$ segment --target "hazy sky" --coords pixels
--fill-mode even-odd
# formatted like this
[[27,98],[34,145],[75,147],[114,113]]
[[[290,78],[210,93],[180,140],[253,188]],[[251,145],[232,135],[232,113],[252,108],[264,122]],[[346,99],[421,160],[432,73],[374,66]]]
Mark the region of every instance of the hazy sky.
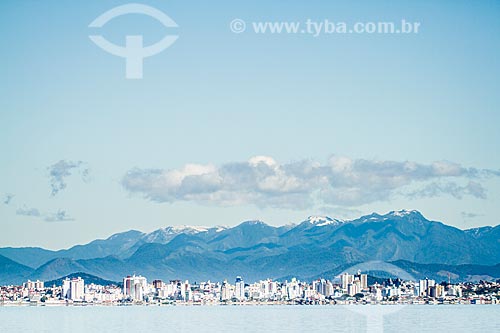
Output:
[[[180,37],[169,49],[145,60],[143,80],[126,80],[124,59],[108,54],[87,38],[97,30],[87,26],[102,13],[127,1],[31,1],[5,0],[0,3],[2,40],[0,88],[0,246],[40,246],[57,249],[131,229],[149,231],[169,225],[234,225],[253,218],[275,225],[300,221],[311,215],[327,215],[338,218],[354,218],[366,213],[405,209],[419,209],[426,217],[462,228],[499,224],[500,182],[500,61],[500,1],[292,1],[251,1],[140,1],[167,13],[180,27],[166,28],[153,18],[143,15],[125,15],[110,21],[97,32],[116,44],[124,45],[126,35],[144,35],[144,44],[151,45],[170,33]],[[419,21],[421,25],[418,35],[358,35],[257,34],[248,29],[251,21],[305,21],[309,19],[320,21]],[[228,26],[235,17],[247,21],[247,31],[235,35]]]

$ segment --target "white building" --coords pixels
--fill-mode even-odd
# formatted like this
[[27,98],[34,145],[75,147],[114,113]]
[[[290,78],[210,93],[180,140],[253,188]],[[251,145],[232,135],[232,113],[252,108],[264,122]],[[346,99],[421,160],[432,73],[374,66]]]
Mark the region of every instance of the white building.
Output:
[[292,281],[286,283],[286,291],[288,298],[288,299],[292,299],[301,298],[302,294],[302,290],[300,285],[296,279],[292,277]]
[[435,285],[435,281],[427,278],[424,280],[420,280],[419,283],[419,296],[428,296],[430,295],[430,291],[429,288],[434,286]]
[[76,300],[80,301],[84,300],[85,291],[85,287],[84,280],[80,277],[76,278],[72,278],[71,280],[68,278],[64,279],[63,281],[61,297],[67,299]]
[[354,277],[354,276],[349,274],[346,272],[341,275],[341,279],[342,289],[345,291],[343,292],[347,292],[348,288],[348,285],[353,283]]
[[69,299],[70,297],[70,282],[69,278],[67,278],[62,281],[63,283],[62,285],[61,298],[65,299]]
[[124,278],[123,283],[123,293],[125,298],[129,298],[136,301],[142,301],[144,297],[145,293],[147,289],[147,281],[145,277],[132,275],[134,276],[128,276]]
[[349,296],[353,296],[360,292],[360,284],[359,282],[355,282],[353,283],[349,283],[347,287],[347,293]]
[[246,299],[245,294],[245,284],[243,280],[240,276],[237,276],[235,282],[235,291],[234,295],[236,299],[241,300],[239,301]]
[[[356,293],[360,293],[363,290],[368,290],[368,281],[367,274],[362,274],[361,271],[358,271],[357,274],[353,275],[347,273],[343,273],[340,277],[341,279],[342,289],[348,294],[352,296]],[[355,288],[355,292],[353,295],[352,293]],[[351,285],[351,287],[348,286]]]
[[34,281],[31,281],[29,280],[23,284],[23,286],[25,289],[34,290],[40,290],[44,289],[44,282],[38,280]]
[[232,299],[232,298],[234,294],[234,286],[230,285],[227,281],[224,281],[221,287],[221,298],[220,296],[221,301],[226,301]]
[[362,290],[366,290],[368,287],[368,283],[367,274],[362,274],[361,271],[358,270],[357,274],[355,275],[354,276],[354,280],[359,280],[360,282],[360,287]]
[[183,283],[181,283],[181,296],[182,300],[187,301],[191,301],[193,298],[193,294],[191,288],[191,286],[188,280],[187,280]]
[[276,282],[269,279],[265,280],[261,280],[259,283],[259,289],[260,297],[263,298],[270,298],[276,295],[278,290],[277,284]]
[[334,291],[334,290],[333,286],[331,282],[324,279],[319,279],[321,280],[317,280],[313,281],[313,289],[318,293],[325,296],[329,296],[333,295]]

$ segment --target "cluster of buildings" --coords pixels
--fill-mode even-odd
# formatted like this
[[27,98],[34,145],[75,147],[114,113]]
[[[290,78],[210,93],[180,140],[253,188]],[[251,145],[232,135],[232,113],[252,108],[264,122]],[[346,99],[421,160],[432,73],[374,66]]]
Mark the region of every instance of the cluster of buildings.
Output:
[[155,280],[149,283],[145,277],[133,275],[125,277],[121,286],[113,285],[104,286],[91,283],[87,285],[82,278],[65,278],[60,286],[45,286],[43,281],[28,281],[21,286],[5,286],[0,288],[0,305],[23,304],[63,305],[108,304],[124,305],[131,304],[302,304],[450,304],[500,304],[500,282],[462,283],[458,284],[444,283],[437,284],[434,280],[426,279],[417,282],[387,279],[381,283],[368,284],[368,275],[359,272],[355,274],[344,273],[332,280],[318,279],[311,282],[303,282],[294,278],[289,281],[280,282],[269,279],[247,284],[239,275],[232,284],[228,281],[218,282],[210,281],[192,284],[188,281],[174,280],[167,281]]

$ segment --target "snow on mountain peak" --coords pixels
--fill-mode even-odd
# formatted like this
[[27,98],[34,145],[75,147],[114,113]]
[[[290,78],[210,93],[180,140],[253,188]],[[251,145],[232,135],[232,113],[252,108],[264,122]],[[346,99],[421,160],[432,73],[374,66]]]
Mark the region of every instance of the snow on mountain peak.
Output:
[[309,216],[306,221],[316,226],[335,225],[342,223],[343,223],[343,221],[335,219],[333,219],[327,216]]
[[175,226],[169,226],[162,228],[156,230],[143,236],[143,239],[147,242],[154,242],[165,243],[169,241],[179,234],[186,234],[191,235],[208,232],[213,229],[216,232],[220,232],[227,229],[229,227],[221,226],[210,227],[202,226],[196,226],[180,225]]
[[419,212],[415,210],[411,210],[401,209],[403,210],[396,211],[392,211],[387,215],[391,215],[399,217],[403,217],[416,213],[418,213]]
[[203,232],[207,232],[209,228],[210,227],[200,226],[192,226],[184,225],[180,225],[178,226],[173,226],[165,228],[165,230],[167,230],[172,233],[189,233],[191,234]]
[[216,233],[229,229],[229,227],[227,226],[223,226],[219,225],[214,227],[215,228],[215,232],[218,232]]

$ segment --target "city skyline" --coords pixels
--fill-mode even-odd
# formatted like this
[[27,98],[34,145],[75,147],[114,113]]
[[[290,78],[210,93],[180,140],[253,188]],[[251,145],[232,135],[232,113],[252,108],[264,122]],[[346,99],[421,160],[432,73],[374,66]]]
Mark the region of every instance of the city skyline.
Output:
[[[156,279],[149,283],[145,277],[135,274],[124,277],[122,285],[114,284],[85,283],[85,280],[75,274],[71,277],[62,278],[59,284],[48,282],[27,280],[21,286],[9,285],[0,287],[0,305],[94,305],[105,304],[109,305],[146,304],[166,305],[173,304],[273,304],[277,305],[292,304],[318,305],[391,304],[407,305],[414,304],[500,304],[500,280],[494,281],[465,282],[453,283],[444,281],[440,282],[431,279],[407,280],[396,277],[377,278],[359,270],[352,274],[345,272],[331,279],[319,278],[309,282],[296,279],[277,281],[269,278],[247,284],[241,276],[237,276],[232,285],[226,278],[223,282],[210,280],[191,283],[187,280],[172,279],[168,282]],[[368,284],[368,279],[376,280]]]

